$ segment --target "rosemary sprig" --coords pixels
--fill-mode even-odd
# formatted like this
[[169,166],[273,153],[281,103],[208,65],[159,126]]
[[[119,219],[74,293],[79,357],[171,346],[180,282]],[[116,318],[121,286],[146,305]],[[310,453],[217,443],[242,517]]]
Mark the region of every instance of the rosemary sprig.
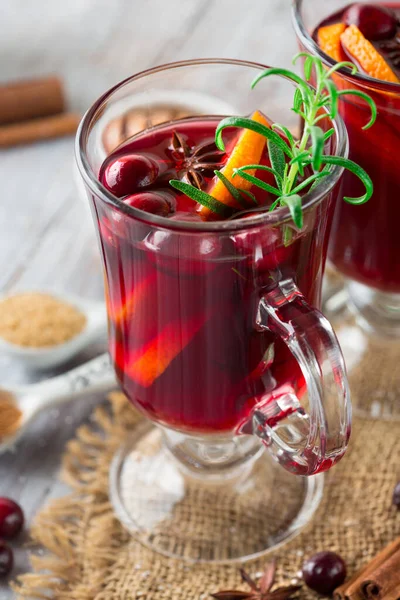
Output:
[[192,185],[178,180],[170,180],[170,185],[177,190],[182,192],[190,198],[206,207],[223,218],[227,218],[231,216],[235,209],[224,204],[212,196]]
[[[234,170],[232,178],[238,176],[277,198],[266,210],[273,210],[279,206],[287,206],[296,227],[301,229],[303,225],[302,198],[300,192],[314,190],[324,178],[330,174],[334,166],[338,166],[351,172],[361,180],[365,188],[365,193],[356,198],[344,197],[345,201],[352,204],[363,204],[371,198],[373,191],[373,183],[368,174],[358,165],[346,158],[324,154],[326,143],[335,132],[334,127],[326,131],[320,126],[322,120],[328,118],[332,120],[337,116],[340,98],[347,95],[357,96],[366,102],[371,112],[371,119],[362,129],[367,129],[373,125],[377,116],[376,103],[366,94],[357,90],[338,90],[331,78],[335,71],[343,67],[349,67],[354,74],[357,69],[352,63],[341,62],[327,70],[319,58],[305,53],[298,53],[293,60],[294,65],[300,57],[304,58],[304,78],[287,69],[275,68],[267,69],[255,78],[252,84],[253,89],[262,79],[275,75],[283,76],[296,84],[292,109],[304,122],[301,138],[297,140],[283,124],[275,123],[270,128],[249,118],[231,116],[222,120],[216,128],[215,142],[219,150],[224,151],[223,132],[228,127],[249,129],[266,137],[271,167],[263,165],[244,165]],[[172,180],[171,185],[221,216],[231,216],[238,209],[229,208],[211,196],[179,181]],[[248,214],[249,208],[243,194],[249,197],[249,193],[238,189],[224,175],[221,171],[215,171],[216,176],[221,180],[231,194]],[[275,185],[266,182],[254,175],[254,171],[266,171],[274,175]],[[313,79],[315,88],[308,84]]]

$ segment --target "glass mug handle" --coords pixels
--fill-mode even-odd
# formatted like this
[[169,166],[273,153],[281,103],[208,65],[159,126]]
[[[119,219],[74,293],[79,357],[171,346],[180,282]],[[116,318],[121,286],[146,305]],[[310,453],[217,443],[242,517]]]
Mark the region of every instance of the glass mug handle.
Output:
[[260,437],[278,462],[289,471],[301,475],[311,475],[327,470],[342,457],[347,447],[351,429],[351,405],[346,370],[342,353],[336,337],[328,320],[316,309],[310,306],[293,281],[289,279],[281,282],[272,291],[264,293],[259,303],[256,326],[259,331],[268,330],[282,339],[296,359],[304,377],[308,394],[302,400],[303,406],[292,388],[276,396],[272,403],[270,397],[267,402],[256,405],[251,418],[252,433]]

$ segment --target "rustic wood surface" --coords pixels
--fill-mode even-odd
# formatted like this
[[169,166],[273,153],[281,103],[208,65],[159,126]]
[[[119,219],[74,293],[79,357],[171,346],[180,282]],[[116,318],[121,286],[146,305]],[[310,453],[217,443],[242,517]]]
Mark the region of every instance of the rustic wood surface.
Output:
[[[83,112],[98,95],[115,83],[133,73],[155,65],[175,60],[198,57],[236,57],[287,67],[297,46],[290,24],[290,0],[254,0],[248,4],[235,0],[117,0],[28,1],[24,0],[2,0],[0,8],[1,21],[0,52],[1,59],[0,82],[54,73],[62,76],[66,84],[71,109]],[[44,287],[69,292],[93,299],[102,299],[102,273],[94,232],[84,202],[77,192],[73,176],[73,138],[68,138],[0,152],[1,199],[0,204],[0,293]],[[65,490],[56,478],[63,447],[78,425],[88,419],[91,409],[102,397],[92,397],[74,401],[60,409],[51,410],[39,417],[14,452],[0,456],[0,494],[12,497],[21,503],[29,522],[43,504]],[[30,372],[5,356],[0,356],[1,384],[36,381],[54,374]],[[15,574],[28,568],[27,557],[20,547],[16,553]],[[74,364],[99,353],[106,345],[103,339],[97,345],[77,358]],[[0,585],[0,600],[8,600],[13,597],[6,582]]]

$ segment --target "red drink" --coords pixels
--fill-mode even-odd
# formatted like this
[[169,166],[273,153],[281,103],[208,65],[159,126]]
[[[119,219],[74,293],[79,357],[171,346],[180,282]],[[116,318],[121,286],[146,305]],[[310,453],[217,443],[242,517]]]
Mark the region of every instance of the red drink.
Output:
[[[182,177],[182,162],[171,144],[174,129],[193,150],[204,144],[209,161],[225,161],[213,146],[217,121],[213,118],[192,118],[145,132],[128,142],[104,162],[100,174],[101,181],[110,186],[119,186],[109,165],[122,156],[147,157],[142,179],[134,181],[135,189],[117,188],[126,203],[165,216],[176,223],[176,230],[163,229],[144,222],[134,221],[115,208],[96,205],[108,285],[107,290],[110,331],[110,350],[120,382],[129,399],[151,418],[169,427],[194,433],[223,433],[235,431],[246,422],[255,404],[270,405],[270,425],[286,415],[274,401],[291,391],[301,397],[304,390],[304,380],[298,365],[285,344],[271,333],[256,331],[254,326],[261,293],[292,277],[311,305],[319,306],[321,278],[326,254],[326,226],[328,213],[322,203],[306,215],[303,231],[290,230],[291,241],[282,239],[289,231],[282,226],[258,225],[245,229],[245,222],[238,232],[180,230],[178,221],[200,221],[195,202],[169,187],[168,179]],[[210,167],[199,171],[205,189],[211,184],[214,174]],[[270,202],[269,195],[257,190],[259,204]],[[228,150],[236,134],[232,131],[226,137]]]
[[[400,74],[400,30],[399,25],[400,5],[391,3],[378,5],[351,5],[322,22],[316,30],[315,37],[317,41],[319,29],[336,23],[355,24],[378,52],[378,56],[382,57],[390,71],[383,71],[377,60],[372,60],[370,64],[362,63],[342,43],[339,49],[340,59],[353,61],[360,68],[361,74],[394,80],[389,81],[360,77],[337,75],[335,81],[339,87],[349,87],[349,81],[353,88],[367,92],[376,102],[378,109],[377,121],[372,128],[366,131],[360,131],[368,119],[368,106],[354,97],[342,99],[340,113],[347,127],[350,143],[350,157],[367,171],[374,183],[374,194],[371,200],[363,206],[353,206],[340,201],[337,205],[332,230],[329,255],[334,264],[345,276],[383,292],[400,294],[400,237],[398,227],[400,216],[400,207],[398,199],[400,193],[399,162],[397,158],[400,141],[400,85],[394,81]],[[363,189],[354,177],[345,172],[343,180],[343,193],[347,196],[359,196]],[[389,13],[384,6],[390,7]]]

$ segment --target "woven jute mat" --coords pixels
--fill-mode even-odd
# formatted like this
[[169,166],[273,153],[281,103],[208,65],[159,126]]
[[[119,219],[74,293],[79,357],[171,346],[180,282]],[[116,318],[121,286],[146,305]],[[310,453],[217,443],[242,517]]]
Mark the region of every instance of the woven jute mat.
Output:
[[[137,425],[140,419],[120,392],[110,395],[109,406],[97,406],[90,426],[82,426],[67,447],[63,460],[62,477],[71,487],[71,494],[54,501],[37,516],[31,528],[31,536],[35,546],[31,558],[33,572],[20,576],[14,587],[19,597],[64,600],[133,600],[137,599],[160,600],[206,600],[211,592],[242,587],[237,566],[192,565],[163,557],[146,549],[125,532],[115,517],[108,496],[108,480],[110,463],[121,443]],[[277,582],[288,582],[297,576],[304,557],[320,550],[334,550],[344,556],[350,574],[371,558],[384,546],[400,534],[400,514],[390,505],[393,488],[400,476],[400,423],[356,419],[349,451],[343,460],[327,475],[323,501],[310,525],[298,536],[275,553],[278,563]],[[265,560],[256,560],[246,566],[251,575],[255,575],[264,567]],[[304,587],[299,596],[305,599],[316,597]]]

